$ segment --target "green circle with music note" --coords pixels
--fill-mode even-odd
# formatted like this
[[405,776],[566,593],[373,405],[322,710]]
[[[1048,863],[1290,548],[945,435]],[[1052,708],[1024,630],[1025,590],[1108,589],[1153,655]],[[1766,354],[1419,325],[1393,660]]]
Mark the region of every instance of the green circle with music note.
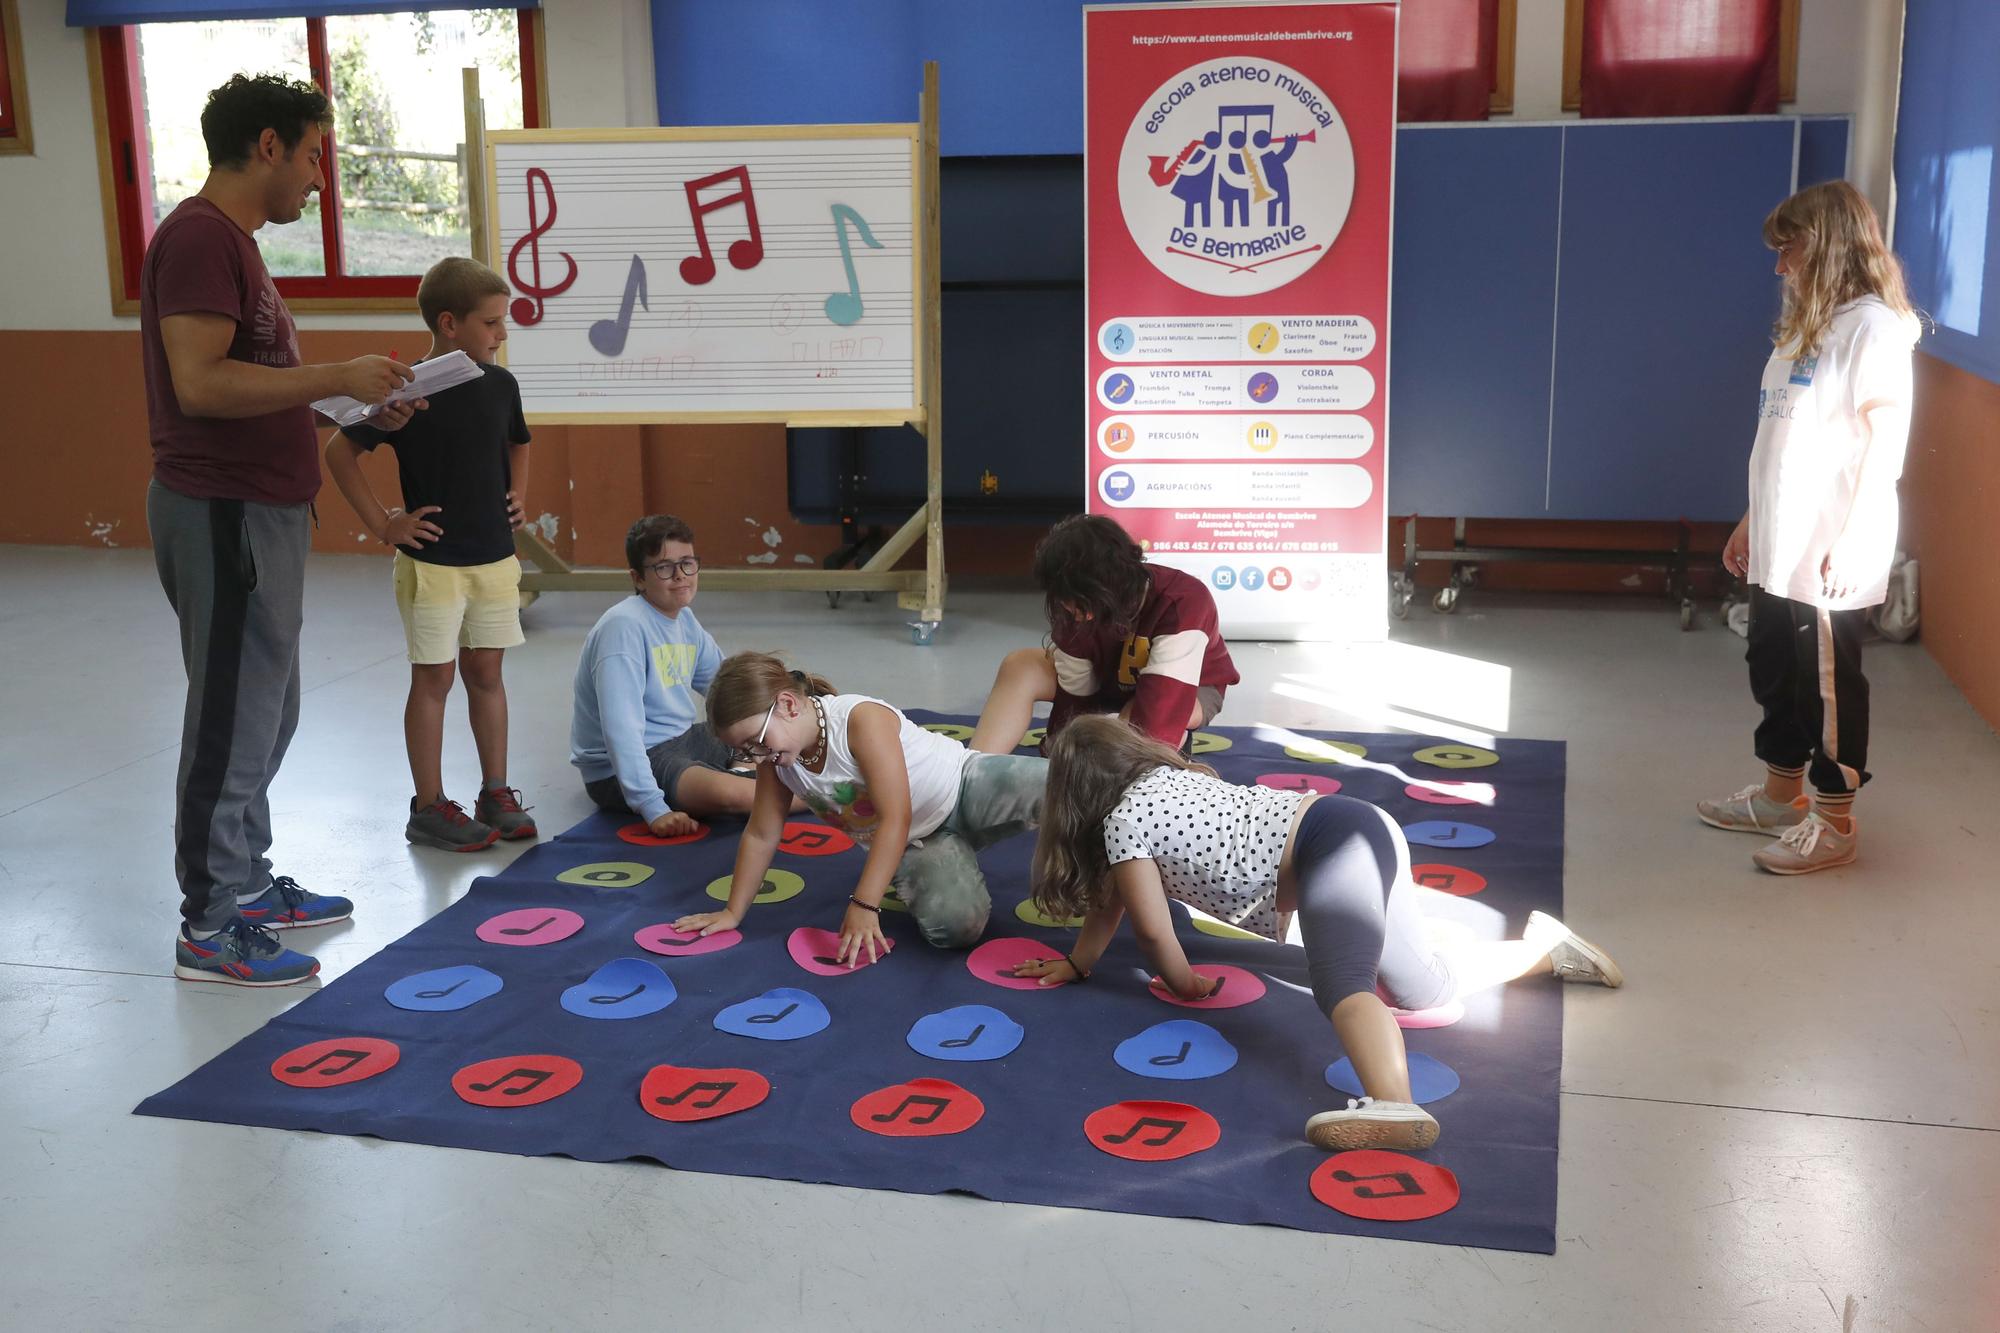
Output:
[[626,889],[634,887],[648,879],[654,874],[654,868],[640,863],[624,862],[582,864],[560,873],[555,878],[561,882],[598,889]]
[[1263,937],[1222,922],[1191,915],[1190,920],[1195,929],[1205,934],[1216,938],[1235,940],[1263,940]]
[[923,725],[923,729],[962,742],[968,741],[972,738],[974,730],[971,726],[953,723],[932,723]]
[[[786,901],[798,895],[803,889],[804,881],[798,874],[778,869],[770,869],[765,872],[762,885],[752,901],[758,905]],[[729,898],[732,876],[724,875],[710,882],[706,888],[707,896],[726,903]]]
[[1227,738],[1210,732],[1194,731],[1190,746],[1190,754],[1197,755],[1217,752],[1233,748],[1233,742]]
[[1016,917],[1027,924],[1047,928],[1074,928],[1082,925],[1084,917],[1077,916],[1062,920],[1054,919],[1043,913],[1032,898],[1025,898],[1018,903],[1015,912]]
[[1047,736],[1047,729],[1043,727],[1036,727],[1030,729],[1024,734],[1016,748],[1025,748],[1036,751],[1040,750]]
[[1491,750],[1462,744],[1444,744],[1415,751],[1414,760],[1433,766],[1449,769],[1464,769],[1490,766],[1499,763],[1499,756]]
[[1338,741],[1327,741],[1305,738],[1299,744],[1285,747],[1283,753],[1288,757],[1306,762],[1321,763],[1345,763],[1348,757],[1357,759],[1366,757],[1368,752],[1365,746],[1350,742]]
[[899,894],[895,888],[891,887],[885,894],[879,905],[885,910],[908,913],[910,909],[907,903]]

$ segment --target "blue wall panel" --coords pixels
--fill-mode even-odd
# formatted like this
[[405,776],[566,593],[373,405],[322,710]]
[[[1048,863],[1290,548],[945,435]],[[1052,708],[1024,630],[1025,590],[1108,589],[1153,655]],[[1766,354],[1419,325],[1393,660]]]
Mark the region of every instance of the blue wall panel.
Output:
[[1845,179],[1847,175],[1852,122],[1850,117],[1822,117],[1801,119],[1797,188],[1829,181]]

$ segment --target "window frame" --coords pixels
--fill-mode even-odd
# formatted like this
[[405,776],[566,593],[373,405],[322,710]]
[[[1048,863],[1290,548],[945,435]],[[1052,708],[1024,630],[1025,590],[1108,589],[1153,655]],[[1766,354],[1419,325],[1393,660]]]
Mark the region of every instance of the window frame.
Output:
[[[139,312],[139,275],[149,234],[140,182],[151,177],[147,138],[141,118],[143,102],[136,27],[124,26],[91,30],[86,41],[113,312],[123,316]],[[337,273],[342,244],[338,144],[329,132],[323,157],[322,230],[327,275],[273,277],[277,290],[293,312],[412,311],[420,275],[349,275]],[[524,128],[546,128],[549,122],[545,42],[541,10],[517,9]],[[331,87],[325,19],[300,18],[307,26],[307,50],[312,79],[323,91]]]
[[1492,90],[1489,100],[1489,115],[1512,115],[1515,109],[1515,74],[1518,15],[1517,0],[1497,0],[1497,23]]
[[24,59],[21,47],[17,0],[0,0],[0,109],[0,154],[33,155],[33,148]]
[[[1565,0],[1563,79],[1561,110],[1576,113],[1581,110],[1581,52],[1586,0]],[[1778,100],[1781,106],[1796,102],[1800,0],[1779,0],[1779,83]]]

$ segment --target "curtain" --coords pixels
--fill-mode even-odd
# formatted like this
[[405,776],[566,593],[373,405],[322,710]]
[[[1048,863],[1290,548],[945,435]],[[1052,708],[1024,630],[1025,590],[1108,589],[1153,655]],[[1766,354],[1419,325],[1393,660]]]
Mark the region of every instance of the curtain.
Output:
[[1405,122],[1486,120],[1494,87],[1497,44],[1498,0],[1405,0],[1401,7],[1398,82],[1398,120]]
[[1585,0],[1581,52],[1581,112],[1584,117],[1653,117],[1776,113],[1778,106],[1780,0]]

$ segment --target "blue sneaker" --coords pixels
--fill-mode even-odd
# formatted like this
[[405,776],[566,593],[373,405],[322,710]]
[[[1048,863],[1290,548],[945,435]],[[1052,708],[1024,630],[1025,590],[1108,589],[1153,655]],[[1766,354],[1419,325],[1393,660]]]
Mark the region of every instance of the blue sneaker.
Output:
[[238,904],[239,915],[252,925],[269,930],[278,930],[318,926],[346,920],[352,916],[353,904],[348,898],[310,893],[289,876],[277,876],[263,895]]
[[209,940],[193,940],[184,923],[177,937],[175,975],[180,979],[256,987],[273,987],[295,984],[316,975],[320,965],[316,959],[283,947],[274,933],[235,917]]

